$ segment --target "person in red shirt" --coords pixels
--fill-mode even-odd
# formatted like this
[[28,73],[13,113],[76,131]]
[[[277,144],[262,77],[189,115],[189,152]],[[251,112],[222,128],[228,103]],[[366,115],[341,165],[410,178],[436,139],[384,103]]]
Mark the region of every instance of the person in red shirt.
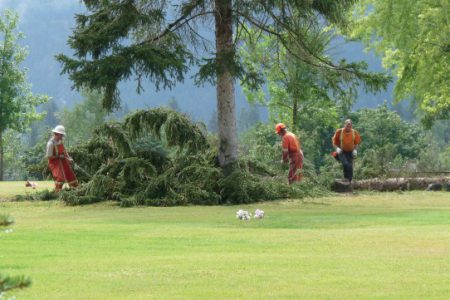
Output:
[[344,127],[336,130],[336,131],[332,139],[332,143],[337,155],[337,159],[342,163],[343,167],[343,172],[344,178],[351,182],[353,178],[353,160],[357,155],[357,151],[358,147],[361,142],[361,136],[357,131],[352,128],[352,121],[348,118],[344,123]]
[[301,169],[303,168],[303,151],[302,153],[300,142],[296,135],[288,131],[283,123],[278,123],[275,127],[276,133],[281,136],[282,140],[282,158],[284,163],[289,163],[290,168],[289,169],[288,180],[289,184],[296,182],[301,181],[302,177]]
[[66,151],[63,143],[63,139],[65,135],[65,129],[63,125],[58,125],[52,130],[53,134],[53,138],[50,139],[47,144],[46,156],[48,159],[48,166],[51,171],[55,184],[55,192],[60,192],[65,182],[67,182],[70,187],[74,187],[78,186],[78,182],[75,174],[72,169],[71,164],[73,160]]

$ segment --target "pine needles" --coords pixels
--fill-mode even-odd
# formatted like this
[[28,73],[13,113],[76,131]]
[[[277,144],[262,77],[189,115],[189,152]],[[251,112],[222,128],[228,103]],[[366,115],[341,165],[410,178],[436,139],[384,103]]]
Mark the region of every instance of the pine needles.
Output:
[[207,147],[206,138],[204,134],[198,126],[190,121],[187,117],[173,110],[165,108],[157,108],[144,111],[138,111],[126,118],[124,127],[128,129],[130,138],[135,140],[145,134],[150,133],[157,138],[161,139],[163,134],[164,134],[169,147],[177,146],[193,152],[203,150]]
[[142,205],[165,206],[197,204],[203,205],[235,204],[283,198],[290,196],[292,191],[286,184],[286,179],[277,177],[275,172],[265,164],[249,158],[240,160],[227,177],[217,165],[217,148],[210,143],[201,127],[190,121],[188,117],[173,110],[165,108],[138,111],[127,117],[124,123],[105,124],[96,130],[96,134],[92,140],[76,149],[74,156],[77,162],[92,175],[80,188],[61,193],[60,198],[69,205],[76,205],[92,203],[104,200],[116,200],[123,207]]

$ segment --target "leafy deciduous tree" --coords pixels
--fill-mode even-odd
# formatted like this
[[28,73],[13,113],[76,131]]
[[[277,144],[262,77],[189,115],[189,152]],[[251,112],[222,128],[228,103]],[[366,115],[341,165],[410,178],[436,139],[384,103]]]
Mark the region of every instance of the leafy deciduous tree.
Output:
[[367,177],[374,177],[386,174],[393,163],[397,160],[401,161],[411,159],[417,159],[425,147],[424,132],[419,125],[402,120],[396,112],[389,110],[386,104],[374,109],[363,109],[355,112],[350,116],[353,122],[353,127],[358,130],[362,137],[363,141],[359,147],[361,168],[356,168],[358,176]]
[[18,17],[16,13],[6,10],[0,18],[0,32],[1,36],[0,43],[0,180],[3,180],[3,159],[4,155],[3,136],[4,132],[8,129],[12,129],[20,132],[24,131],[31,122],[39,118],[40,114],[36,113],[35,107],[40,104],[48,100],[48,96],[37,96],[32,94],[29,85],[26,80],[26,71],[19,66],[24,60],[27,54],[26,49],[19,45],[18,40],[22,38],[22,34],[15,32],[18,21]]
[[[23,135],[13,130],[7,130],[3,133],[4,151],[3,168],[4,166],[3,172],[4,180],[22,180],[26,178],[26,174],[25,167],[23,162],[25,145]],[[41,152],[41,157],[44,151],[42,147]]]
[[386,68],[390,68],[398,78],[395,88],[395,99],[399,101],[405,99],[411,99],[419,104],[419,108],[424,114],[422,119],[427,126],[431,126],[435,120],[446,119],[450,117],[450,27],[450,2],[446,0],[418,0],[414,1],[406,0],[359,0],[354,13],[354,22],[348,33],[350,37],[361,39],[367,46],[383,56],[383,63]]
[[[357,95],[357,86],[363,84],[366,90],[373,92],[386,87],[388,76],[378,73],[367,72],[367,65],[363,62],[353,64],[358,73],[353,73],[325,70],[313,66],[302,59],[301,53],[297,53],[291,46],[281,43],[271,35],[265,34],[256,28],[246,28],[245,43],[240,49],[241,57],[249,69],[257,70],[263,74],[265,79],[265,86],[258,89],[253,89],[244,83],[244,90],[250,102],[259,102],[268,106],[271,120],[273,122],[285,122],[298,134],[307,137],[302,144],[304,152],[317,168],[322,164],[324,155],[331,146],[329,135],[336,128],[341,116],[347,116]],[[315,55],[332,60],[326,54],[327,49],[334,34],[324,30],[323,25],[312,17],[296,25],[300,28],[309,44],[314,46]]]

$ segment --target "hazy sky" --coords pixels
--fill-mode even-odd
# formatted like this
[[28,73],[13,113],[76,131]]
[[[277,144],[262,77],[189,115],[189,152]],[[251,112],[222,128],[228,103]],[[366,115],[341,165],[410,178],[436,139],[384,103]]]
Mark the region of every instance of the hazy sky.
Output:
[[76,6],[81,7],[81,4],[79,0],[0,0],[0,9],[9,8],[14,8],[18,13],[19,11],[20,16],[26,16],[27,10],[34,9],[40,7],[46,7],[52,9],[66,9],[67,7]]
[[[82,99],[78,93],[70,88],[74,84],[68,79],[66,74],[60,74],[63,66],[55,60],[55,55],[62,53],[70,55],[73,51],[67,44],[68,39],[75,25],[75,14],[86,10],[80,0],[0,0],[0,13],[5,9],[12,9],[19,14],[19,21],[18,30],[25,34],[25,39],[19,42],[28,48],[29,54],[23,65],[27,70],[28,79],[32,86],[32,92],[39,94],[45,94],[51,97],[61,106],[70,106]],[[175,98],[183,111],[197,118],[204,116],[208,119],[208,115],[215,109],[215,88],[211,86],[201,87],[195,87],[192,81],[187,74],[185,83],[181,83],[171,90],[163,90],[156,92],[154,84],[150,82],[145,83],[145,92],[140,95],[136,94],[136,84],[133,77],[129,82],[120,84],[121,96],[123,101],[127,103],[130,109],[142,108],[156,106],[165,103],[171,98]],[[241,93],[238,101],[238,107],[246,104]]]

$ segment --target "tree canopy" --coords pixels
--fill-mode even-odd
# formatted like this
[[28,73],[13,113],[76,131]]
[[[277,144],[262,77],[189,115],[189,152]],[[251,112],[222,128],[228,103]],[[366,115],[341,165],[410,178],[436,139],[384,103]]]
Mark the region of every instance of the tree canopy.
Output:
[[352,26],[348,27],[350,37],[361,39],[371,49],[383,56],[383,63],[386,68],[390,68],[398,79],[395,88],[395,97],[397,101],[408,99],[417,102],[422,115],[422,119],[426,125],[430,125],[436,120],[450,118],[450,34],[450,2],[446,0],[413,0],[362,0],[357,3],[354,13]]
[[[256,1],[228,0],[202,1],[110,0],[106,1],[94,0],[83,0],[89,13],[77,15],[77,26],[68,44],[75,50],[75,59],[61,54],[57,57],[64,65],[63,72],[67,72],[77,88],[87,87],[91,89],[100,89],[103,93],[103,106],[110,110],[116,108],[120,102],[117,85],[120,81],[135,78],[140,92],[143,79],[149,79],[155,83],[157,87],[170,88],[178,81],[182,80],[191,65],[196,64],[200,68],[197,77],[200,83],[207,80],[216,84],[219,145],[218,161],[222,167],[233,165],[237,160],[237,137],[234,88],[235,78],[256,84],[260,82],[255,73],[244,68],[236,49],[245,26],[252,25],[273,36],[290,49],[296,49],[295,54],[306,63],[326,71],[353,74],[362,78],[367,77],[358,64],[349,64],[343,61],[335,63],[315,52],[310,42],[304,35],[304,27],[298,24],[299,20],[307,20],[315,24],[335,24],[339,26],[345,26],[344,14],[356,0],[334,1]],[[210,42],[199,26],[208,29],[211,21],[215,22],[214,43]]]
[[3,133],[8,129],[12,129],[20,132],[26,129],[30,123],[41,116],[35,110],[36,106],[47,101],[48,96],[34,95],[32,94],[26,78],[26,70],[21,67],[21,63],[25,60],[27,53],[26,49],[20,45],[18,41],[24,36],[20,33],[16,32],[16,28],[18,23],[18,15],[11,11],[6,10],[0,18],[0,117],[0,180],[3,180]]

